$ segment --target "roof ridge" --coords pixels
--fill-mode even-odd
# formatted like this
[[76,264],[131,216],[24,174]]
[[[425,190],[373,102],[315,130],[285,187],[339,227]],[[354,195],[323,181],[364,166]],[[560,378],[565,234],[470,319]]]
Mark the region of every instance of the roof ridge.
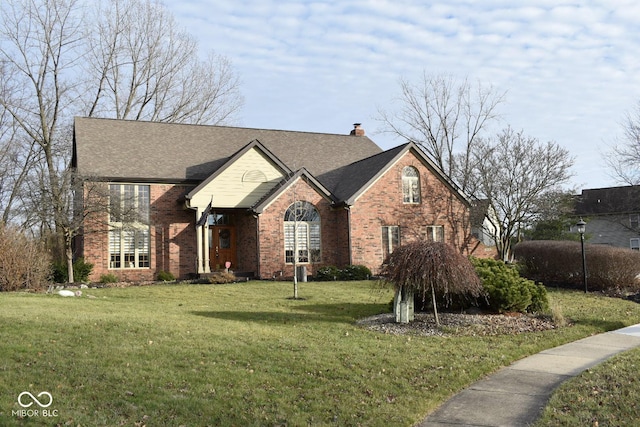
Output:
[[[349,137],[354,138],[354,136],[347,133],[342,134],[340,133],[318,132],[286,129],[266,128],[262,128],[242,126],[214,124],[198,123],[161,122],[160,121],[142,120],[125,119],[93,117],[77,116],[74,119],[87,120],[105,120],[130,123],[142,124],[163,125],[186,126],[211,127],[228,129],[232,129],[275,132],[295,133],[332,136],[345,137]],[[364,138],[370,139],[365,134]],[[357,137],[362,139],[362,136]]]

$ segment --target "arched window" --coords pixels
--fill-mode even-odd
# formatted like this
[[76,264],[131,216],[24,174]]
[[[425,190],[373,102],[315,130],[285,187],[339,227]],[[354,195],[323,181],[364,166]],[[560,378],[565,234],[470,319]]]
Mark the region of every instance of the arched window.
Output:
[[416,167],[408,166],[403,169],[402,176],[403,202],[415,204],[420,203],[420,182],[419,173]]
[[318,211],[311,203],[304,201],[297,201],[289,207],[285,213],[284,218],[285,250],[285,263],[315,263],[321,261],[321,248],[320,217]]

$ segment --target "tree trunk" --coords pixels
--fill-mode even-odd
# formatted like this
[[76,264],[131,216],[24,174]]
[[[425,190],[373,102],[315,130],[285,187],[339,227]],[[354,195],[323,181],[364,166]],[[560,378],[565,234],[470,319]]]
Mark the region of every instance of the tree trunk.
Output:
[[72,252],[70,248],[66,248],[66,259],[67,263],[68,279],[68,283],[74,283],[74,276],[73,265]]
[[431,286],[432,301],[433,307],[435,323],[439,328],[440,324],[437,308],[436,299],[435,289],[434,286]]
[[73,264],[73,255],[71,234],[65,230],[65,239],[64,237],[65,245],[65,252],[67,264],[68,276],[68,283],[74,283],[75,279],[74,277]]

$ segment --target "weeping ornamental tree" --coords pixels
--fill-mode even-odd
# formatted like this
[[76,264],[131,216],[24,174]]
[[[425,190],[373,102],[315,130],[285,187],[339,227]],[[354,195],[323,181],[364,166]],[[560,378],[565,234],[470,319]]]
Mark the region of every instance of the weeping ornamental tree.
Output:
[[407,244],[396,248],[386,259],[382,266],[380,275],[396,288],[396,299],[401,295],[420,295],[424,301],[431,297],[436,325],[440,325],[436,301],[441,297],[448,298],[454,295],[464,295],[475,298],[480,297],[484,292],[481,282],[469,260],[452,246],[442,242],[426,242],[422,241]]

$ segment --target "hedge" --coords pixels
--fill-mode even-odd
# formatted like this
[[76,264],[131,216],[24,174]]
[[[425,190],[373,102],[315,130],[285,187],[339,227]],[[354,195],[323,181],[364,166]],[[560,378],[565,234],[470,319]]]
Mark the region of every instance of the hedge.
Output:
[[[581,243],[566,241],[529,241],[519,243],[514,249],[515,260],[522,266],[522,274],[533,280],[542,282],[546,284],[565,287],[579,288],[584,284]],[[638,279],[640,272],[640,252],[629,249],[600,245],[585,244],[585,248],[587,272],[587,284],[589,290],[629,289],[633,291],[640,290],[640,283]]]
[[367,280],[371,278],[372,274],[371,270],[367,267],[363,265],[349,265],[341,269],[335,266],[330,265],[318,269],[316,273],[315,279],[319,281],[330,281],[339,280],[343,281],[360,280]]

